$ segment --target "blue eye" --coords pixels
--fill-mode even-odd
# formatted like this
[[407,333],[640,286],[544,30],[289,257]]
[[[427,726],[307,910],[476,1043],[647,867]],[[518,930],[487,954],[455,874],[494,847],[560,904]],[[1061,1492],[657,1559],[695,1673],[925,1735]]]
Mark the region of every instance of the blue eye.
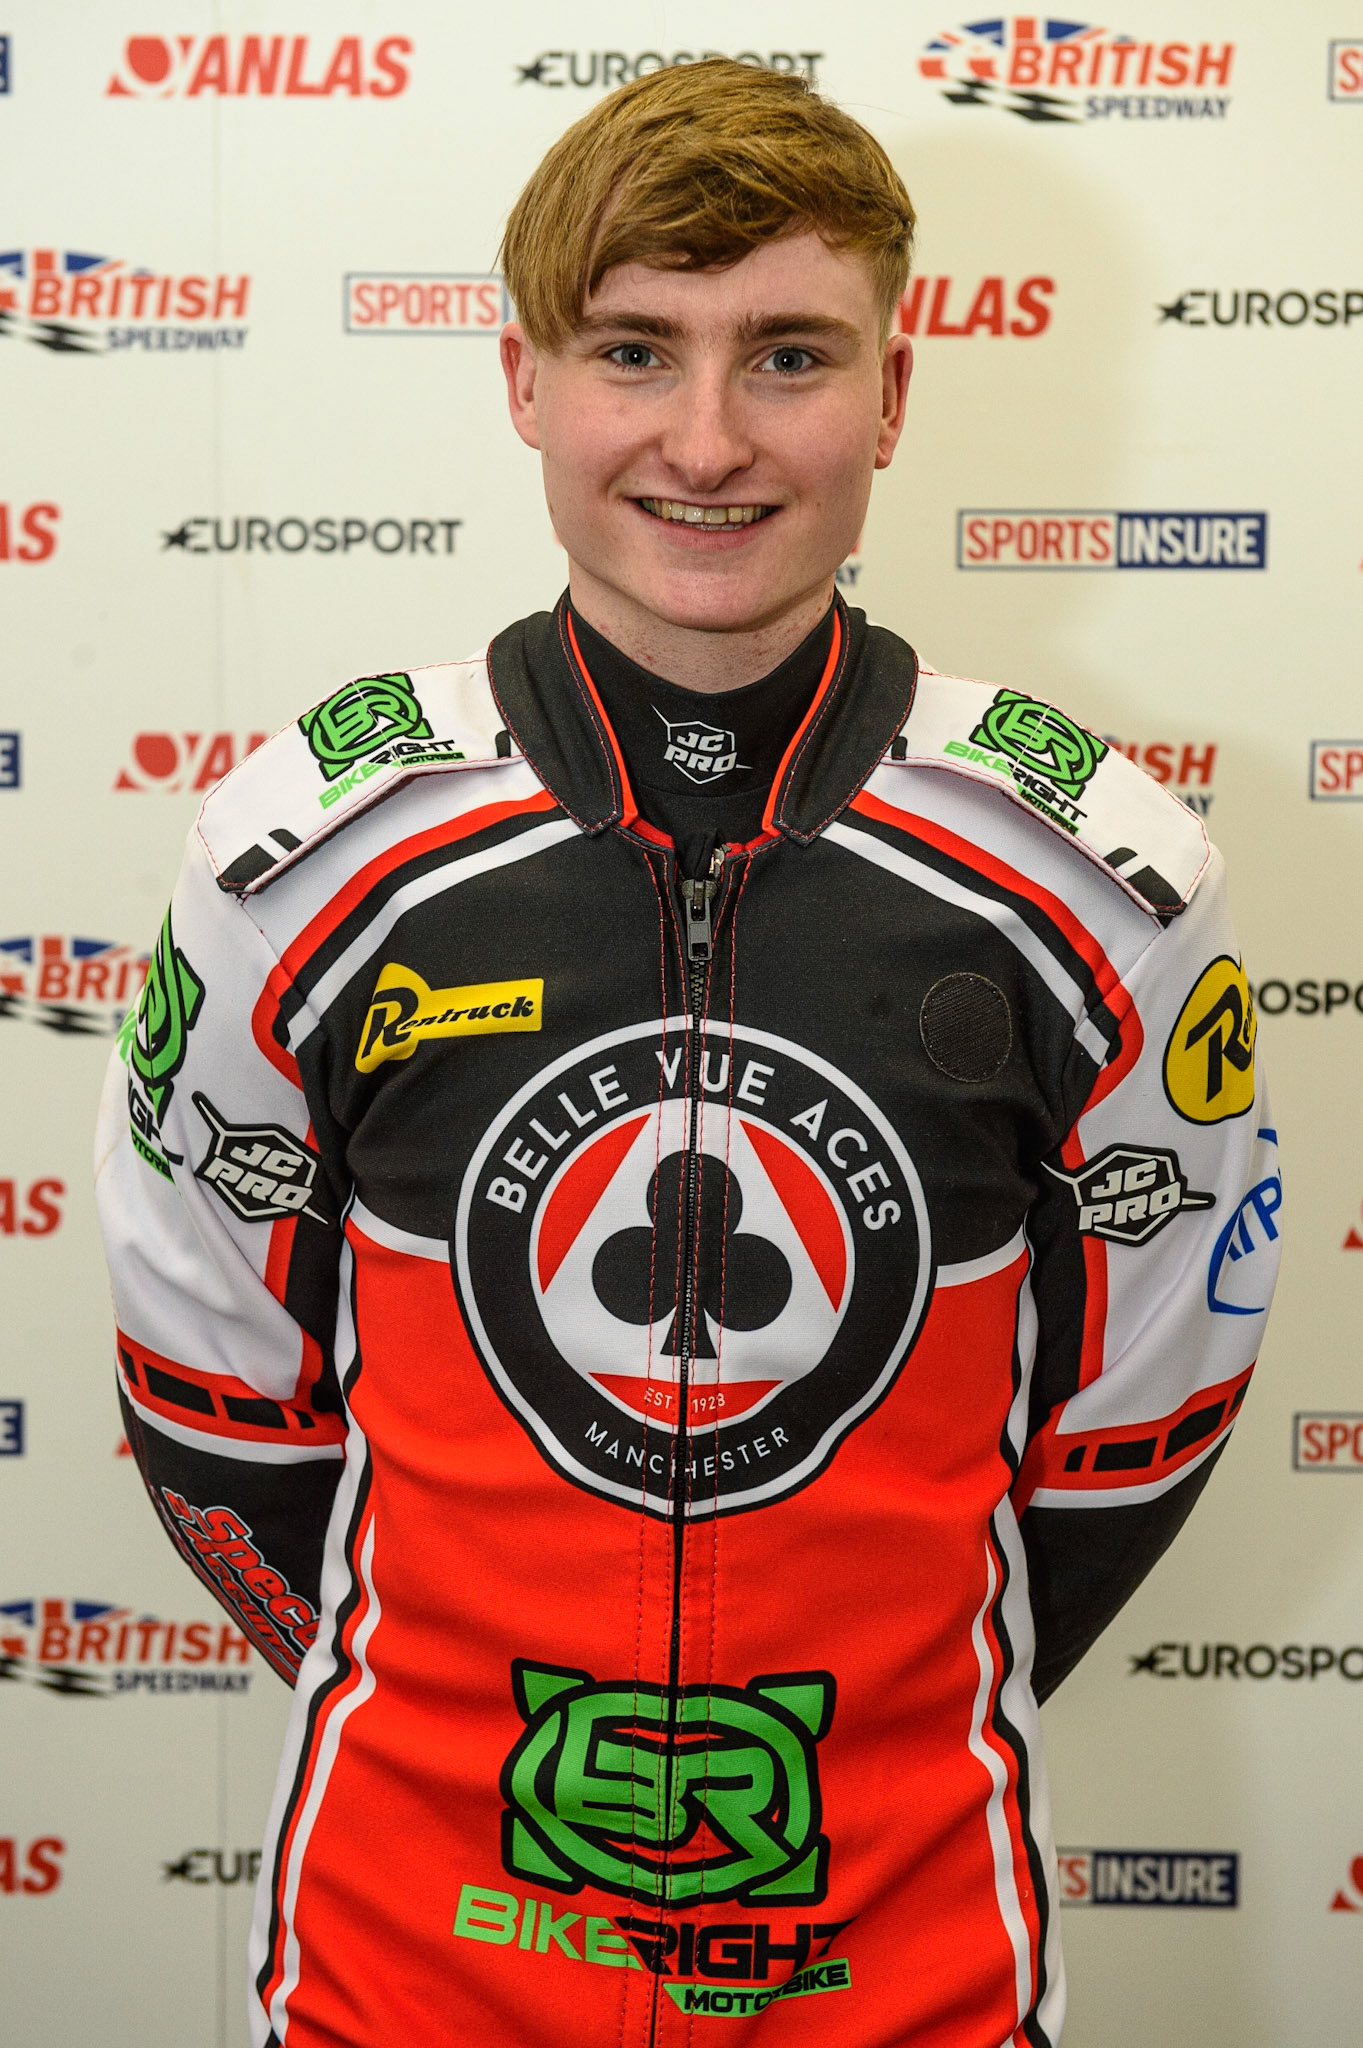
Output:
[[773,350],[765,360],[767,364],[773,365],[777,374],[790,375],[802,371],[814,362],[815,358],[810,350],[796,345],[784,345]]
[[617,363],[619,367],[632,370],[650,368],[652,362],[657,360],[650,346],[640,341],[618,344],[607,352],[607,359]]

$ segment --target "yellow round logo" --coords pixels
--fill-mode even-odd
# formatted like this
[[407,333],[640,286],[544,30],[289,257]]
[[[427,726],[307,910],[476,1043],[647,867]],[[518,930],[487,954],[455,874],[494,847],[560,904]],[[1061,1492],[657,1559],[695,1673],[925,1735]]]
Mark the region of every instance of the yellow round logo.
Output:
[[1212,1124],[1242,1115],[1250,1109],[1255,1094],[1254,1053],[1257,1024],[1252,995],[1240,963],[1221,955],[1203,970],[1184,1003],[1165,1050],[1163,1077],[1167,1098],[1180,1116],[1195,1123]]

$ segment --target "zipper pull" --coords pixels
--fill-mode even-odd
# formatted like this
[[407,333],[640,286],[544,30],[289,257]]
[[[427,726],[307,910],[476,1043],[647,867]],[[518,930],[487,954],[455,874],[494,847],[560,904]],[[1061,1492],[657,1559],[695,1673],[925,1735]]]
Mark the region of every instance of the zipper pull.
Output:
[[686,954],[688,966],[701,966],[710,962],[712,951],[712,908],[723,866],[723,849],[717,846],[712,855],[708,877],[694,880],[681,879],[680,889],[687,913],[685,923]]

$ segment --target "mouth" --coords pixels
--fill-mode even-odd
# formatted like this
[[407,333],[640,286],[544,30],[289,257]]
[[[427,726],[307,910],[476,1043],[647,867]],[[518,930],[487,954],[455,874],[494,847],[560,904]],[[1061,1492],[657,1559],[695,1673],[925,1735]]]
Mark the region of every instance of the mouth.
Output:
[[778,507],[757,504],[735,505],[702,505],[697,503],[644,497],[636,500],[645,512],[662,521],[691,527],[716,529],[749,527],[770,516]]

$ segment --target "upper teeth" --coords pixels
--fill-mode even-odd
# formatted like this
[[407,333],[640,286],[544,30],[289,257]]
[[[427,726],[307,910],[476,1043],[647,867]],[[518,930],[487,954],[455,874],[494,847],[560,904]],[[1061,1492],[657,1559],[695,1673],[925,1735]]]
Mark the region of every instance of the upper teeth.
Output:
[[663,519],[710,526],[719,526],[729,524],[750,524],[765,514],[768,508],[760,505],[710,506],[644,497],[641,501],[646,510]]

